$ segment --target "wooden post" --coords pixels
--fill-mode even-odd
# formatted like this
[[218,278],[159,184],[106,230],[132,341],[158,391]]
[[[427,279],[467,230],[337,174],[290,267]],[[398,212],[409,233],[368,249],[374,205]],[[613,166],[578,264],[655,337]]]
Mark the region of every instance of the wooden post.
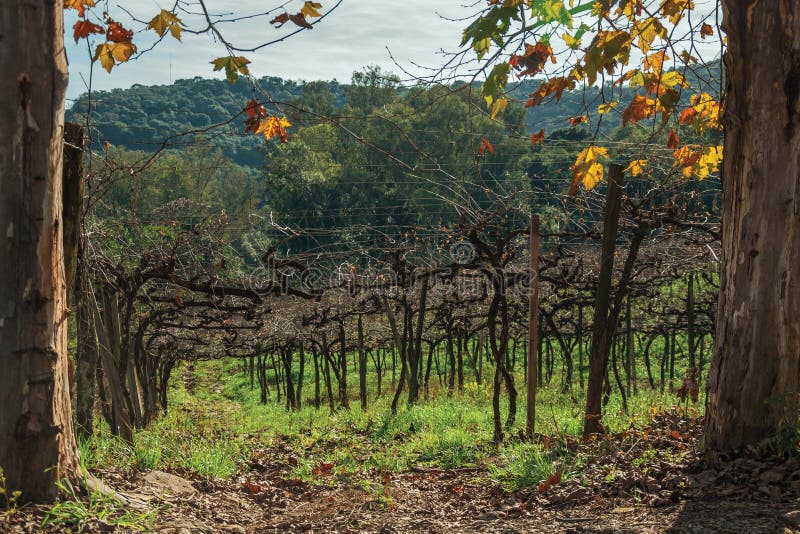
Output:
[[527,369],[528,382],[527,387],[527,401],[526,430],[528,438],[533,438],[535,430],[535,405],[538,381],[537,370],[538,326],[538,305],[539,283],[538,271],[539,257],[539,219],[537,215],[532,215],[530,233],[530,258],[529,319],[529,331]]

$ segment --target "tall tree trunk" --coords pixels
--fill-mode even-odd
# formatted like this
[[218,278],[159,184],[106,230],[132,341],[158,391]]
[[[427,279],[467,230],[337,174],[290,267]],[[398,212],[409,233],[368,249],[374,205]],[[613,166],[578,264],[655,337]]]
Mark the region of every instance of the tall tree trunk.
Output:
[[0,127],[3,133],[0,143],[0,293],[0,427],[0,464],[5,474],[8,490],[22,490],[25,499],[52,500],[57,494],[56,482],[62,479],[76,479],[80,471],[74,434],[68,382],[67,329],[67,310],[61,216],[64,99],[67,79],[67,66],[63,40],[63,6],[61,1],[9,0],[0,4],[0,70]]
[[786,0],[757,4],[752,1],[723,0],[724,27],[728,41],[725,65],[727,92],[723,121],[725,130],[725,155],[723,170],[722,272],[718,306],[716,344],[708,380],[706,443],[711,452],[738,447],[773,435],[779,425],[795,429],[800,378],[800,157],[800,3]]

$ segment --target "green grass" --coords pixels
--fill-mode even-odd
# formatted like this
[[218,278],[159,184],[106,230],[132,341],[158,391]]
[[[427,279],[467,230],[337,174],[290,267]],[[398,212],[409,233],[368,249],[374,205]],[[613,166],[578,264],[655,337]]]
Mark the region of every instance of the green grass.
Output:
[[104,529],[111,528],[126,531],[147,531],[151,530],[158,511],[154,508],[143,511],[126,508],[123,504],[112,498],[93,491],[86,496],[80,496],[78,491],[68,482],[58,483],[62,496],[47,511],[42,521],[42,526],[53,526],[62,528],[70,532],[94,531],[102,524]]
[[[260,405],[258,386],[251,391],[248,372],[236,361],[214,361],[194,363],[195,386],[192,395],[182,387],[184,368],[175,371],[170,388],[170,410],[145,429],[137,431],[132,445],[113,437],[101,422],[93,439],[80,445],[85,467],[112,466],[126,470],[175,469],[214,479],[228,479],[245,471],[256,454],[279,444],[292,450],[297,465],[287,466],[286,477],[318,484],[332,484],[342,480],[362,481],[377,473],[407,471],[413,467],[444,468],[487,465],[490,479],[508,489],[534,485],[558,468],[568,476],[578,475],[583,463],[555,446],[547,451],[516,438],[523,431],[525,408],[522,375],[516,377],[520,393],[516,425],[506,431],[507,441],[498,448],[492,442],[491,385],[477,385],[468,371],[464,391],[450,396],[432,375],[431,398],[410,408],[402,401],[396,416],[390,413],[390,373],[384,379],[384,394],[376,400],[375,376],[370,376],[369,408],[362,410],[357,399],[357,373],[350,374],[351,409],[331,413],[324,400],[320,409],[313,408],[313,364],[306,367],[303,409],[287,412],[283,403],[277,404],[274,384],[268,404]],[[572,392],[563,392],[556,373],[551,384],[538,390],[536,432],[558,437],[579,435],[583,422],[583,393],[575,383]],[[651,390],[642,379],[639,385],[639,394],[629,399],[629,414],[625,414],[616,388],[604,412],[604,423],[610,432],[648,425],[654,413],[680,402],[672,394]],[[319,473],[319,464],[334,464],[329,473]],[[507,399],[503,393],[502,412],[507,413]]]

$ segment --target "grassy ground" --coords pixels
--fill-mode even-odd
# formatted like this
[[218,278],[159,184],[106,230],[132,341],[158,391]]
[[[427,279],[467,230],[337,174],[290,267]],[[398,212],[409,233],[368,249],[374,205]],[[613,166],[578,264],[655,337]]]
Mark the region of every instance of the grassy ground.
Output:
[[[331,483],[331,477],[318,475],[333,471],[341,478],[357,480],[377,471],[395,473],[417,468],[455,468],[486,464],[492,480],[508,489],[531,485],[548,477],[558,465],[568,475],[579,476],[584,459],[570,456],[557,446],[545,448],[519,440],[524,424],[525,402],[521,398],[516,425],[507,431],[508,440],[500,448],[491,443],[491,386],[466,383],[463,392],[449,396],[435,384],[429,399],[411,407],[402,406],[394,417],[390,412],[389,378],[379,399],[372,388],[368,410],[362,410],[354,398],[350,409],[331,413],[327,407],[313,408],[313,379],[307,376],[302,410],[289,412],[273,397],[267,405],[259,404],[259,389],[251,390],[249,377],[236,362],[214,361],[197,363],[174,372],[169,411],[147,428],[137,432],[132,446],[112,437],[102,424],[93,439],[80,444],[86,468],[113,467],[125,470],[170,469],[192,473],[213,479],[227,479],[245,471],[257,453],[274,447],[290,448],[298,460],[287,471],[285,477],[318,484]],[[583,393],[579,388],[564,394],[554,378],[552,386],[540,389],[537,404],[537,432],[556,438],[577,435],[582,427]],[[654,415],[680,402],[676,397],[640,386],[640,394],[629,400],[629,414],[623,413],[616,390],[606,408],[604,422],[610,432],[648,425]],[[192,394],[185,388],[187,373],[191,373]]]

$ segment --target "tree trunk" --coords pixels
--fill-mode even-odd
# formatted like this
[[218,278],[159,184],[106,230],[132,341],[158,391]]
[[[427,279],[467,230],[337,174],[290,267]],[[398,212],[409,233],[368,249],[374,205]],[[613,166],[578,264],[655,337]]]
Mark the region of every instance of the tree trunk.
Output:
[[727,91],[724,116],[725,150],[723,173],[722,271],[718,307],[716,343],[708,381],[706,444],[711,452],[743,446],[774,434],[779,426],[796,429],[798,387],[800,376],[800,198],[800,4],[786,0],[754,5],[753,1],[723,0],[724,28],[729,42],[725,60]]
[[601,415],[601,398],[604,378],[607,370],[608,352],[609,331],[609,322],[608,318],[611,301],[611,291],[617,228],[621,203],[623,176],[621,166],[612,165],[608,181],[608,186],[601,257],[601,267],[595,305],[594,320],[589,360],[590,370],[588,380],[584,427],[584,436],[602,432]]
[[64,103],[67,78],[67,66],[63,40],[63,6],[61,1],[15,0],[0,3],[0,70],[0,126],[4,132],[0,144],[0,296],[0,429],[0,464],[5,474],[8,490],[21,490],[26,499],[49,500],[57,495],[56,482],[62,479],[77,479],[79,470],[68,382],[67,329],[67,309],[61,221],[62,191],[61,187]]

